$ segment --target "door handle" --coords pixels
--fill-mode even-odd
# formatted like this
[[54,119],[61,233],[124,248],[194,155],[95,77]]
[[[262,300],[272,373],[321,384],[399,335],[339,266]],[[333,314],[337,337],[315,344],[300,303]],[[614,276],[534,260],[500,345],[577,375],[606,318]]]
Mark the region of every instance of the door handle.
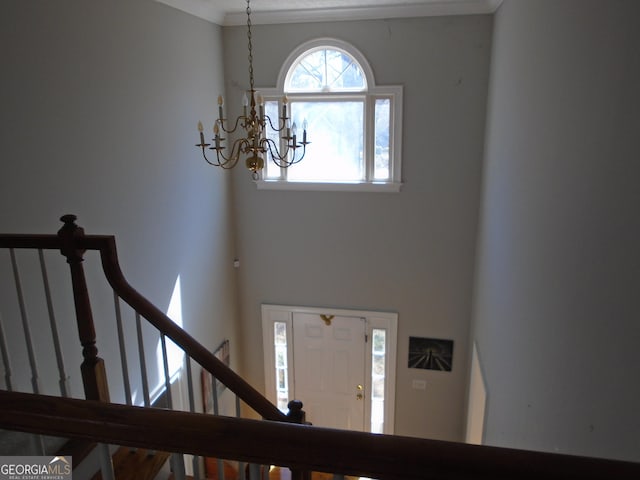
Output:
[[362,390],[363,392],[363,386],[362,384],[358,384],[356,388],[357,388],[358,392],[356,395],[356,399],[358,400],[362,400],[363,399],[363,395]]
[[362,400],[363,399],[363,395],[362,393],[358,393],[356,396],[357,401],[358,400]]

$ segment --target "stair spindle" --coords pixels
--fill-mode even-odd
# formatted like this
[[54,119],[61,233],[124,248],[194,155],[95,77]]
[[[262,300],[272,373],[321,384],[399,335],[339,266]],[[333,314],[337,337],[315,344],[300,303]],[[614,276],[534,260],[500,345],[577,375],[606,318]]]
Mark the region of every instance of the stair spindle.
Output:
[[125,401],[127,405],[132,405],[132,398],[126,350],[120,305],[119,297],[114,290],[114,304],[118,339],[120,354],[123,383],[125,394]]
[[135,316],[138,345],[138,349],[142,384],[144,403],[144,407],[150,407],[150,397],[145,355],[141,321],[140,314],[136,312]]
[[17,262],[14,249],[9,249],[15,284],[23,330],[32,377],[31,378],[33,393],[40,394],[40,390],[37,364],[33,344],[23,293],[18,265]]
[[8,392],[13,390],[11,378],[12,373],[9,353],[7,348],[3,325],[2,320],[2,316],[0,312],[0,351],[2,358],[3,362],[5,383],[5,387]]
[[168,360],[167,348],[166,343],[166,336],[162,333],[160,333],[160,337],[162,354],[163,365],[165,381],[165,391],[167,402],[167,408],[173,411],[173,401],[171,389],[171,381]]
[[64,359],[61,347],[53,305],[49,282],[43,250],[38,248],[39,259],[47,308],[55,353],[59,374],[59,384],[62,397],[70,397],[69,377],[66,373],[64,363]]

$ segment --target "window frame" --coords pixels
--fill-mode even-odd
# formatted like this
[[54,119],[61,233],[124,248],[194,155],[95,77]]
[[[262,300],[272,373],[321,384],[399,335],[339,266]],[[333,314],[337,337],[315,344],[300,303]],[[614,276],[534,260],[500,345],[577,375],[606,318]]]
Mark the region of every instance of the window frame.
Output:
[[[343,41],[332,38],[319,38],[304,43],[292,51],[283,64],[279,73],[276,87],[258,89],[265,102],[278,101],[278,112],[282,107],[282,97],[286,94],[289,102],[340,99],[362,99],[364,112],[363,124],[364,130],[364,180],[356,181],[306,181],[288,180],[286,169],[281,169],[281,175],[277,178],[265,178],[263,171],[255,182],[258,189],[265,190],[353,191],[378,192],[399,192],[402,186],[401,162],[403,86],[399,85],[378,86],[375,82],[372,70],[365,58],[355,47]],[[304,55],[323,48],[342,51],[353,58],[362,70],[366,86],[364,90],[352,89],[341,91],[316,91],[306,92],[285,90],[285,84],[292,68]],[[375,104],[377,99],[389,99],[390,104],[389,119],[389,180],[374,180],[375,144]],[[309,131],[311,144],[309,148],[313,148],[313,132]]]

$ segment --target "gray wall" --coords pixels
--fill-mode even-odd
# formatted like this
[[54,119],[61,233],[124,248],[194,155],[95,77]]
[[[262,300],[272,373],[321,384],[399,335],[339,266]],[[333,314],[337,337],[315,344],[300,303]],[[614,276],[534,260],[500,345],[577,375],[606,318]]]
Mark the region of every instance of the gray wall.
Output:
[[[205,345],[212,347],[227,336],[235,340],[236,305],[230,213],[230,183],[227,176],[204,165],[194,145],[197,140],[196,122],[211,112],[218,91],[223,87],[221,28],[150,0],[83,1],[9,0],[0,7],[0,51],[2,60],[0,126],[1,163],[0,168],[0,232],[54,233],[59,227],[58,216],[69,212],[77,214],[87,233],[115,234],[123,270],[132,285],[163,310],[167,308],[177,276],[181,279],[184,326]],[[99,349],[105,357],[114,358],[112,299],[95,299]],[[73,386],[80,387],[77,362],[68,367]],[[78,349],[77,335],[72,324],[63,332]],[[107,365],[112,376],[119,373],[119,364]],[[109,310],[99,311],[103,303]]]
[[485,439],[488,444],[531,449],[639,460],[640,415],[639,356],[640,221],[636,210],[640,202],[638,148],[640,133],[640,32],[637,28],[640,6],[637,1],[504,1],[496,18],[488,122],[486,177],[483,199],[474,331],[488,388]]
[[[260,316],[260,303],[389,310],[399,313],[399,334],[395,433],[450,440],[462,440],[471,301],[492,22],[492,16],[466,16],[374,21],[253,26],[254,63],[257,87],[273,87],[286,56],[302,42],[319,37],[335,37],[351,43],[368,58],[378,84],[400,84],[404,86],[403,190],[400,194],[258,191],[245,170],[233,171],[238,224],[242,329],[246,378],[260,389],[264,384]],[[407,369],[408,336],[447,338],[456,341],[452,373]],[[246,27],[224,27],[227,105],[239,107],[241,92],[248,84],[246,45]],[[413,390],[410,385],[413,379],[427,379],[427,391]]]

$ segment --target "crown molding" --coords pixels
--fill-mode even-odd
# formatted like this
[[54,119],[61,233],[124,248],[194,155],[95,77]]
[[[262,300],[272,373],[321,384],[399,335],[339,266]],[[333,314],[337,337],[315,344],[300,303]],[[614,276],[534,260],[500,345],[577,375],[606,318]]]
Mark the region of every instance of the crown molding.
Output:
[[[410,3],[403,5],[383,5],[363,7],[345,7],[256,11],[251,11],[252,24],[304,23],[334,21],[364,20],[394,18],[406,18],[428,16],[490,14],[495,12],[503,0],[434,0],[420,3]],[[194,0],[155,0],[157,1],[219,25],[225,26],[246,25],[246,12],[224,12],[214,1]]]
[[225,16],[225,12],[218,7],[214,1],[192,0],[155,0],[156,2],[164,4],[215,24],[222,25],[224,22]]

